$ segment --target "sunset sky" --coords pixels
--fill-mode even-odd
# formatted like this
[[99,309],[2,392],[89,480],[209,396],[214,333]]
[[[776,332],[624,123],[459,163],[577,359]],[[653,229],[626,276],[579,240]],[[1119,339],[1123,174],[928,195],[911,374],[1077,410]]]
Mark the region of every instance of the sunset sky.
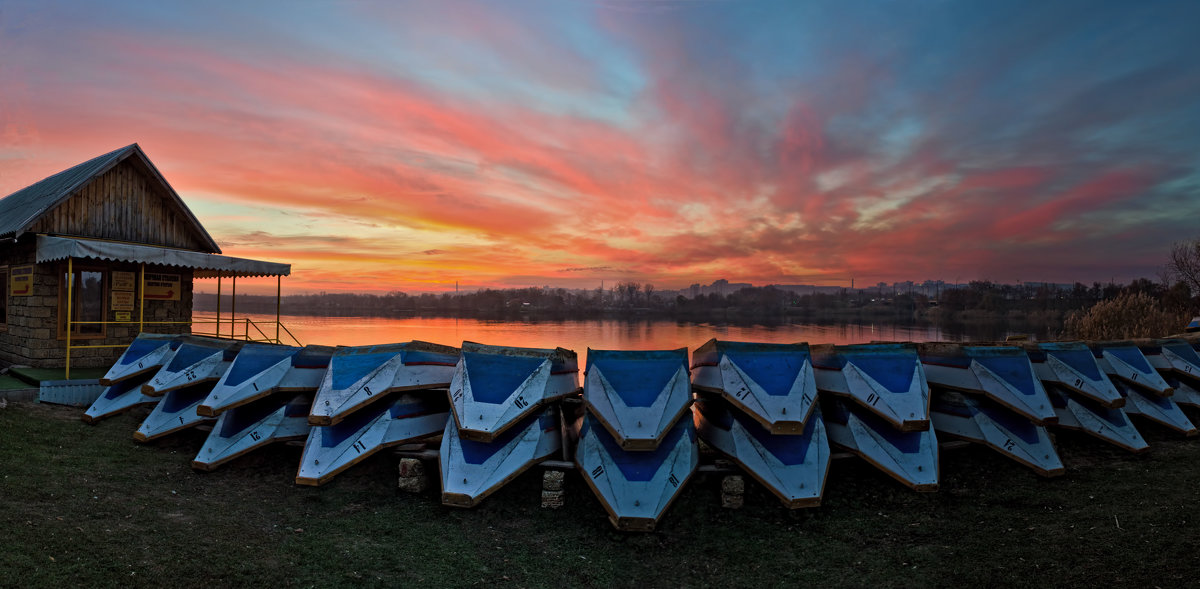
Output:
[[891,1],[543,0],[524,2],[342,2],[310,0],[230,2],[77,2],[0,0],[0,196],[120,146],[138,142],[227,254],[292,263],[284,291],[413,292],[544,285],[588,288],[630,279],[672,289],[725,277],[733,282],[843,284],[913,279],[1084,282],[1154,277],[1172,242],[1200,234],[1200,2]]

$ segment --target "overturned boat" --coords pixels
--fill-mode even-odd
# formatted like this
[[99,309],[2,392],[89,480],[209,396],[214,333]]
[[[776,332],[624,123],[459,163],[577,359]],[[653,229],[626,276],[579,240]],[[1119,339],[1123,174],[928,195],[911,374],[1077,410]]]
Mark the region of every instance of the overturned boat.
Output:
[[482,442],[491,442],[508,429],[536,412],[545,404],[578,392],[578,361],[575,352],[560,348],[548,349],[493,346],[463,341],[462,353],[449,388],[452,412],[461,437]]
[[883,343],[848,345],[821,345],[811,347],[817,388],[822,392],[849,398],[901,431],[921,431],[929,429],[929,412],[930,394],[924,371],[915,345],[907,343]]
[[1187,341],[1180,339],[1161,339],[1157,340],[1139,340],[1135,342],[1150,364],[1162,375],[1172,375],[1180,379],[1190,379],[1200,382],[1200,355]]
[[309,418],[311,424],[327,426],[336,424],[354,412],[392,392],[445,388],[449,385],[460,355],[457,348],[419,341],[411,341],[406,343],[338,348],[332,355],[316,394]]
[[976,398],[954,391],[935,388],[931,410],[932,424],[939,434],[947,434],[985,445],[1034,470],[1037,474],[1048,477],[1061,475],[1066,471],[1044,426],[1035,425],[1026,417],[983,398]]
[[162,397],[150,397],[141,392],[141,386],[150,379],[148,374],[142,374],[140,378],[130,378],[122,379],[108,386],[84,413],[82,420],[86,423],[94,423],[102,419],[114,416],[140,406],[155,405],[161,401]]
[[1189,437],[1200,435],[1200,431],[1193,424],[1179,406],[1171,397],[1161,396],[1144,390],[1120,380],[1114,380],[1114,385],[1127,402],[1124,408],[1126,414],[1140,416]]
[[1054,423],[1057,417],[1024,349],[1014,346],[973,346],[945,343],[916,344],[929,385],[984,396],[1039,425]]
[[772,434],[799,434],[805,430],[805,424],[816,406],[817,392],[809,347],[807,343],[779,344],[734,342],[711,339],[692,353],[692,386],[700,391],[720,394],[729,402],[756,420]]
[[200,424],[214,421],[214,419],[197,415],[196,408],[208,394],[212,384],[201,384],[182,388],[173,388],[162,395],[161,399],[132,436],[139,442],[150,441]]
[[125,380],[144,375],[146,380],[172,358],[185,336],[166,334],[140,333],[126,349],[114,364],[99,381],[101,385],[109,386]]
[[158,396],[167,392],[204,383],[214,383],[222,377],[246,342],[241,341],[192,336],[183,336],[179,346],[171,357],[142,388],[143,393],[153,396]]
[[277,392],[315,392],[320,386],[336,348],[328,346],[316,346],[296,347],[267,344],[247,344],[239,352],[228,369],[218,381],[209,395],[197,410],[200,415],[216,416],[227,410],[267,397]]
[[422,393],[406,393],[390,396],[388,400],[370,406],[354,413],[333,425],[312,427],[308,435],[295,483],[314,486],[325,483],[336,475],[381,449],[435,435],[442,432],[448,418],[449,408],[444,394],[437,392]]
[[307,419],[312,397],[310,393],[295,395],[277,395],[228,409],[221,414],[201,449],[192,463],[192,469],[210,471],[231,460],[270,443],[307,438],[311,427]]
[[819,410],[814,410],[801,432],[794,434],[773,434],[756,420],[731,406],[730,402],[721,397],[709,394],[700,394],[694,402],[693,413],[697,432],[700,438],[719,451],[728,456],[780,499],[789,508],[819,506],[822,497],[831,455],[823,421]]
[[549,457],[562,448],[562,437],[557,408],[547,407],[538,413],[529,416],[489,442],[460,438],[454,419],[447,420],[442,438],[439,454],[440,475],[442,488],[442,503],[449,506],[472,507],[535,464]]
[[675,350],[639,351],[589,350],[583,397],[585,407],[608,432],[620,447],[626,450],[654,450],[688,410],[692,400],[688,375],[687,348]]
[[1174,391],[1172,398],[1177,404],[1191,407],[1200,408],[1200,387],[1194,379],[1185,380],[1171,373],[1162,373],[1163,378]]
[[932,428],[922,431],[900,431],[876,414],[836,397],[822,398],[821,410],[829,441],[857,455],[905,485],[917,491],[936,491],[938,487],[939,467],[939,452],[936,436]]
[[1102,370],[1096,358],[1084,342],[1050,342],[1036,343],[1030,342],[1020,344],[1026,351],[1037,375],[1044,385],[1054,383],[1089,398],[1103,406],[1113,408],[1123,407],[1125,401]]
[[1173,390],[1150,364],[1139,348],[1132,342],[1124,341],[1122,342],[1094,342],[1088,343],[1102,370],[1112,378],[1122,380],[1135,387],[1159,396],[1172,396]]
[[651,531],[698,467],[698,451],[693,420],[684,418],[676,422],[657,448],[647,451],[630,451],[622,449],[610,433],[588,412],[575,423],[578,436],[575,458],[576,464],[585,481],[597,496],[609,515],[610,522],[619,530]]
[[1149,446],[1122,408],[1105,407],[1056,383],[1048,383],[1045,388],[1059,418],[1057,426],[1066,429],[1081,431],[1135,453],[1147,450]]

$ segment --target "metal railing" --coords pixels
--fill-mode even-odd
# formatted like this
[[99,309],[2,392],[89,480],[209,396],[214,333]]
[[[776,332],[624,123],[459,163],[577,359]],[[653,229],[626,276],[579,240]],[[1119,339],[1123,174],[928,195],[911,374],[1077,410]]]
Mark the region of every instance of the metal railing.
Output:
[[[70,380],[71,350],[126,347],[130,344],[106,344],[72,345],[73,326],[86,325],[101,325],[106,333],[108,325],[137,325],[137,333],[142,333],[147,325],[179,325],[216,324],[211,334],[188,329],[191,334],[220,338],[225,337],[221,327],[227,322],[221,319],[221,274],[217,273],[217,314],[215,318],[196,318],[186,321],[145,321],[145,262],[139,265],[137,318],[119,321],[82,321],[72,320],[75,275],[73,258],[67,258],[65,321],[65,361],[64,378]],[[296,337],[280,320],[281,276],[277,276],[276,303],[276,321],[255,321],[248,317],[236,319],[236,273],[233,277],[232,302],[229,321],[229,339],[261,343],[284,344],[281,334],[286,334],[298,348],[302,345]],[[268,336],[259,325],[275,325],[275,338]],[[237,325],[242,325],[242,335],[238,338]],[[251,338],[251,327],[260,336]],[[77,334],[86,338],[87,334]]]

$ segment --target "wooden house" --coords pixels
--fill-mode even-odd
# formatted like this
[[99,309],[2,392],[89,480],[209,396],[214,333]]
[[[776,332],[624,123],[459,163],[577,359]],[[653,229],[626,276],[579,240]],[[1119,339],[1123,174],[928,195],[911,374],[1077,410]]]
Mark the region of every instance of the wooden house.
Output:
[[22,364],[37,367],[85,366],[100,367],[110,365],[139,332],[191,333],[193,279],[250,276],[282,276],[290,274],[290,265],[220,255],[221,249],[136,143],[86,161],[0,199],[0,280],[4,296],[0,298],[0,364]]

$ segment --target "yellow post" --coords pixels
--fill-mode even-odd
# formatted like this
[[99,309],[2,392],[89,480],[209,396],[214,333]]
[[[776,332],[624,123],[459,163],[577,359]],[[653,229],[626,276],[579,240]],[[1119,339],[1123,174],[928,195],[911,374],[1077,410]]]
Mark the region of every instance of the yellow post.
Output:
[[280,327],[281,305],[281,276],[277,274],[277,303],[276,326],[276,342],[274,343],[280,344]]
[[231,328],[230,339],[235,339],[235,325],[236,317],[235,319],[236,309],[236,274],[234,274],[232,279],[231,294]]
[[221,323],[220,319],[221,307],[221,276],[219,272],[217,274],[218,283],[217,281],[217,293],[216,316],[216,321],[215,336],[219,338],[220,336],[220,327]]
[[141,262],[140,266],[139,289],[138,288],[139,296],[139,300],[138,304],[139,310],[139,334],[144,331],[144,306],[145,268],[145,264]]
[[73,258],[68,258],[68,267],[67,278],[68,286],[66,310],[65,318],[66,324],[66,342],[65,379],[70,379],[71,327],[73,299]]

